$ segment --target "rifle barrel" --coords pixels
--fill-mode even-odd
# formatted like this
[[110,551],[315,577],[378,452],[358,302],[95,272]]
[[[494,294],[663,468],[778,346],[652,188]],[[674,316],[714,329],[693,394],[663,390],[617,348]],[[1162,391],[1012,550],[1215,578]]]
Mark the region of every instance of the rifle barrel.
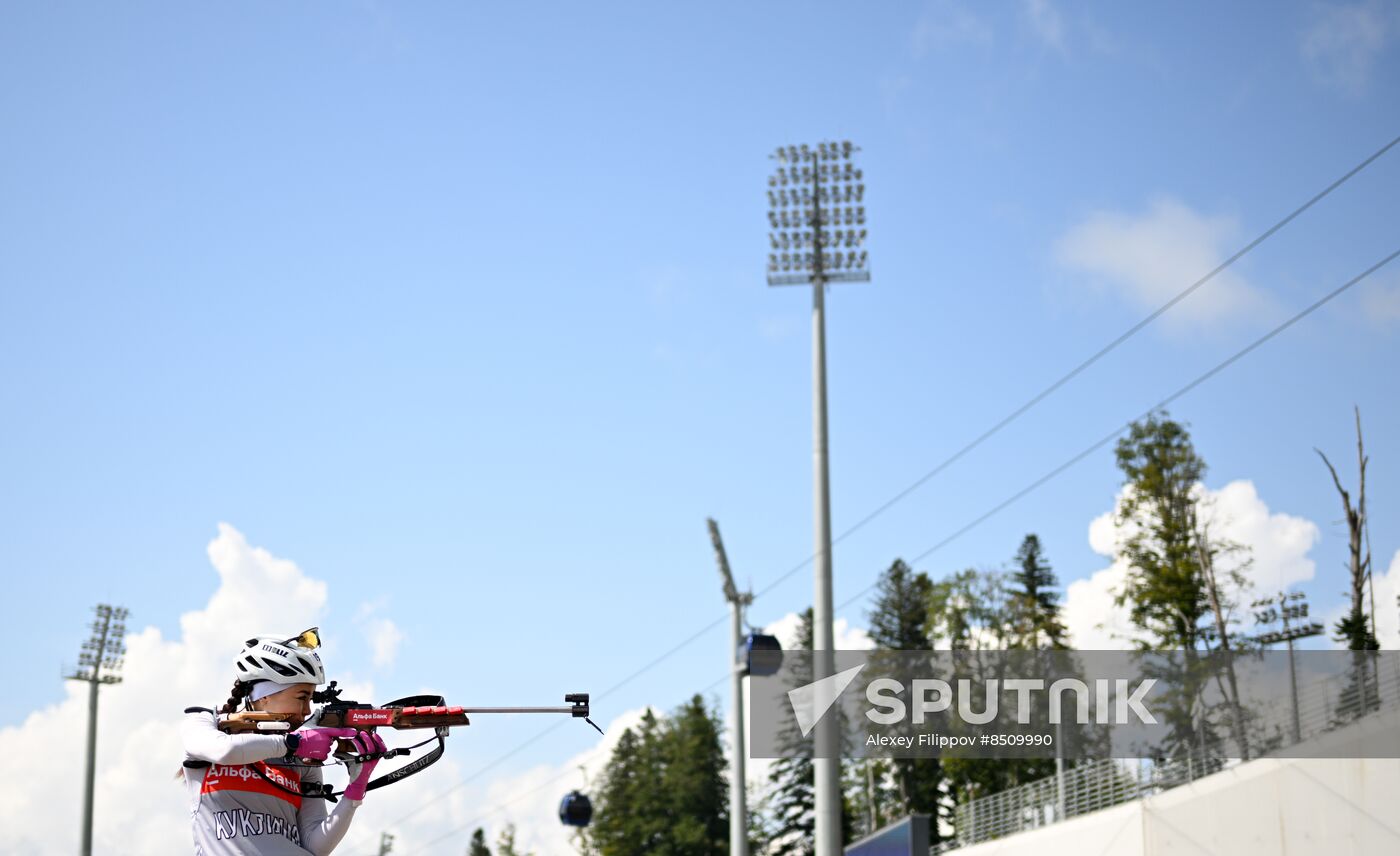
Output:
[[554,707],[463,707],[463,713],[572,713],[575,708],[566,706],[558,706]]

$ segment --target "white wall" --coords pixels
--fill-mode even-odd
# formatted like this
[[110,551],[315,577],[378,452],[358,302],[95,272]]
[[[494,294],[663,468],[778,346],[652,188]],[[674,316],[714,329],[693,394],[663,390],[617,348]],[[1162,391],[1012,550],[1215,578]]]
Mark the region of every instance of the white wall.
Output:
[[[960,856],[1180,856],[1317,856],[1374,856],[1378,854],[1400,854],[1400,759],[1278,759],[1268,758],[1245,763],[1155,796],[1040,829],[954,851]],[[1394,716],[1373,717],[1386,727],[1399,727]]]

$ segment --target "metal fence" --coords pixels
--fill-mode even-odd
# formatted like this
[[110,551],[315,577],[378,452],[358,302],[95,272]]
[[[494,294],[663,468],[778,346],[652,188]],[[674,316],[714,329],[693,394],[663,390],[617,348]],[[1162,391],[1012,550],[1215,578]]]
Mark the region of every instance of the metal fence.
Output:
[[[1238,758],[1186,758],[1161,761],[1122,759],[1100,759],[1078,762],[1064,771],[1062,788],[1056,775],[958,805],[955,812],[955,838],[930,849],[931,854],[944,853],[968,845],[1046,826],[1060,821],[1154,795],[1238,764]],[[1371,673],[1365,683],[1340,676],[1298,687],[1297,738],[1306,741],[1377,711],[1400,709],[1400,661],[1391,659]],[[1271,752],[1295,742],[1293,710],[1286,708],[1271,711],[1268,719],[1250,723],[1260,749]]]

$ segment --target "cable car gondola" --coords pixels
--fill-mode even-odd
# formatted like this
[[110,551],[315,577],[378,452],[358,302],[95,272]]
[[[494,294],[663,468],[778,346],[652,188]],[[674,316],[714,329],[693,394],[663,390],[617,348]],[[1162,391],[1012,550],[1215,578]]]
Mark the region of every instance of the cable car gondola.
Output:
[[591,821],[592,813],[592,807],[589,797],[577,790],[573,790],[562,799],[559,810],[559,816],[562,823],[566,825],[578,827],[587,827]]
[[746,660],[749,675],[760,677],[770,676],[778,672],[782,663],[782,648],[776,636],[757,633],[749,633],[745,640]]

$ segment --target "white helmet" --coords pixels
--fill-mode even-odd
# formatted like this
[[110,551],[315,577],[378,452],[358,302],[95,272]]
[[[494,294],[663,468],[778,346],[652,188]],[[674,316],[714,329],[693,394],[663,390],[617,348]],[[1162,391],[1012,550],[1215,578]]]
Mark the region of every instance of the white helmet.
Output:
[[319,655],[314,649],[320,645],[318,628],[312,628],[290,639],[278,636],[259,636],[247,640],[235,663],[239,680],[245,682],[268,680],[278,684],[312,683],[318,685],[326,683],[325,672]]

